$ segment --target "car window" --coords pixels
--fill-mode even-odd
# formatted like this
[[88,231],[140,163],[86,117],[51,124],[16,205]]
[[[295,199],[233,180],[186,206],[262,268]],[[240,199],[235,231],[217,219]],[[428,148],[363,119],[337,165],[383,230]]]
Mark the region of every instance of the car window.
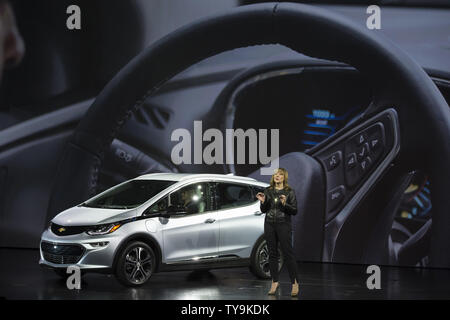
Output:
[[129,181],[107,190],[104,194],[89,200],[83,203],[82,206],[98,208],[119,209],[127,209],[136,207],[142,204],[166,188],[175,183],[175,181],[157,180],[131,180]]
[[169,205],[181,210],[186,211],[187,215],[206,212],[211,210],[211,206],[209,194],[209,187],[208,183],[196,183],[184,187],[170,194],[169,201]]
[[252,190],[249,186],[237,184],[227,183],[217,183],[216,191],[217,209],[224,209],[242,206],[244,206],[254,202],[256,200],[253,196]]
[[167,196],[162,199],[158,200],[157,202],[153,204],[145,211],[145,215],[148,215],[153,213],[164,212],[167,210],[168,206],[168,196]]

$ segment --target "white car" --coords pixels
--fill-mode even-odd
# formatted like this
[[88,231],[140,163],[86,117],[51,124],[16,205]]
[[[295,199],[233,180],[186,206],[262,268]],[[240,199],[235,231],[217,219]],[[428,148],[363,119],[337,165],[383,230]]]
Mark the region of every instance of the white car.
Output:
[[[260,204],[255,195],[269,185],[251,178],[230,175],[218,174],[156,173],[138,177],[115,186],[80,204],[64,211],[53,218],[47,230],[42,234],[40,246],[41,265],[55,269],[59,275],[65,276],[67,266],[76,265],[83,271],[102,271],[114,274],[124,285],[135,286],[144,284],[154,272],[160,271],[249,266],[251,271],[258,277],[266,278],[270,277],[267,246],[263,237],[264,229],[264,215],[260,210]],[[282,264],[282,257],[280,252],[280,269]]]

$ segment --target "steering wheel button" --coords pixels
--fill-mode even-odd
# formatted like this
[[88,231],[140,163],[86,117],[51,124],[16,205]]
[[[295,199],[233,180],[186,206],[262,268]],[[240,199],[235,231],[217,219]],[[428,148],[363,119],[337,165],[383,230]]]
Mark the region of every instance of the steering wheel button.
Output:
[[355,137],[356,146],[357,145],[358,146],[364,143],[366,143],[367,139],[367,135],[363,132],[359,134]]
[[326,166],[328,171],[330,171],[334,169],[340,164],[342,156],[342,152],[340,151],[336,151],[338,152],[333,153],[330,157],[325,160]]
[[384,138],[384,127],[381,123],[377,123],[368,129],[369,137],[370,156],[371,156],[373,161],[377,161],[382,154],[383,152],[385,143]]
[[376,138],[372,139],[370,141],[370,148],[372,149],[379,148],[380,144],[380,140]]
[[369,152],[369,145],[368,143],[364,143],[358,150],[356,154],[357,154],[357,159],[359,162],[367,156]]
[[355,167],[357,160],[356,154],[355,153],[351,153],[347,158],[346,163],[346,168],[347,170],[352,168]]
[[360,166],[361,170],[364,172],[366,172],[370,167],[372,163],[372,161],[370,157],[366,157],[365,159],[361,161]]
[[328,211],[331,211],[337,208],[337,206],[341,203],[344,198],[345,194],[345,186],[341,185],[337,187],[328,192]]

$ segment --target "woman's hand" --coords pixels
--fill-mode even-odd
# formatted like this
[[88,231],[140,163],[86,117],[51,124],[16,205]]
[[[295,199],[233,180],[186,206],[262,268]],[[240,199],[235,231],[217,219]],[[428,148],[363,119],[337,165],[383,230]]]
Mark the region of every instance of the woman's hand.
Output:
[[280,195],[279,198],[283,206],[284,204],[285,206],[286,200],[286,196],[284,195]]
[[264,193],[260,192],[258,193],[257,193],[256,197],[259,201],[260,200],[261,203],[264,203],[265,199],[265,197]]

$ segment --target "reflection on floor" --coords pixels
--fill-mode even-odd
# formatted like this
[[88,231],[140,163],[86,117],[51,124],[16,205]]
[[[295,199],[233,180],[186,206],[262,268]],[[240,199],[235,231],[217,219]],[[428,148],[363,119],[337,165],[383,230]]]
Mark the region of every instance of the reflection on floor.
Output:
[[[147,284],[137,289],[124,287],[117,282],[113,276],[94,274],[86,274],[83,278],[80,290],[68,290],[64,281],[50,270],[42,269],[38,264],[39,253],[35,250],[0,249],[0,296],[9,299],[141,299],[176,300],[180,299],[207,300],[235,299],[240,300],[267,299],[291,299],[290,294],[291,287],[286,269],[281,274],[281,291],[278,296],[272,297],[266,295],[270,285],[270,281],[256,279],[247,268],[212,270],[208,272],[175,272],[154,274]],[[365,266],[336,264],[302,263],[299,265],[300,277],[300,294],[298,299],[450,299],[450,270],[381,267],[381,290],[369,290],[366,285],[367,275]]]

